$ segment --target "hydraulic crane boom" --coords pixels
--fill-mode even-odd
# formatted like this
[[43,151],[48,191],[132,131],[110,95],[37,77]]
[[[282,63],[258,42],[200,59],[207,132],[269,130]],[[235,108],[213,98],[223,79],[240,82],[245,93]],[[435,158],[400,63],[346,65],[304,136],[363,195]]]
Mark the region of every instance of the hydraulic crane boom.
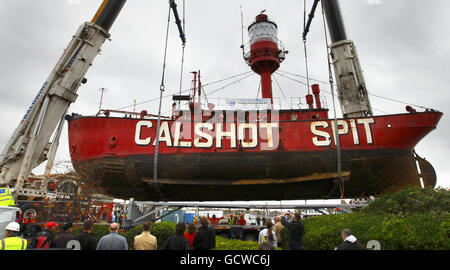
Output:
[[339,101],[341,105],[341,109],[344,117],[364,117],[373,115],[368,93],[358,55],[353,41],[348,40],[338,0],[322,0],[323,5],[332,41],[331,47],[331,53],[338,89]]
[[[48,78],[44,83],[21,121],[6,145],[0,155],[0,184],[6,183],[15,188],[18,196],[46,197],[46,184],[41,184],[39,190],[34,186],[29,186],[26,182],[32,170],[47,159],[52,163],[55,155],[61,129],[64,122],[62,120],[71,103],[75,102],[78,96],[77,91],[81,84],[86,83],[85,75],[100,51],[103,44],[110,36],[109,31],[122,8],[127,0],[104,0],[91,22],[87,22],[81,25],[75,34]],[[53,141],[49,143],[49,139],[55,133]]]

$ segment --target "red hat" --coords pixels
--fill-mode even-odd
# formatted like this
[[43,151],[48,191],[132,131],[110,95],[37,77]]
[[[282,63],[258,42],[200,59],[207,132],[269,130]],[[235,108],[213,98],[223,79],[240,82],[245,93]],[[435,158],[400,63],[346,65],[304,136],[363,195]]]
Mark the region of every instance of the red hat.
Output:
[[59,225],[52,221],[48,223],[44,226],[46,226],[48,228],[56,226],[56,227]]

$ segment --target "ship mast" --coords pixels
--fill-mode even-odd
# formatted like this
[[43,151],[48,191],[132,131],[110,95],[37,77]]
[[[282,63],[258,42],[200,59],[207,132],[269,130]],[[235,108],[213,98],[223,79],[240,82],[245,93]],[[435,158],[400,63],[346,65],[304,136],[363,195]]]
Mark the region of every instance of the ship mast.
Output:
[[357,117],[364,117],[373,115],[366,86],[355,45],[352,40],[348,40],[338,0],[322,0],[328,26],[332,43],[330,46],[331,50],[331,55],[337,84],[339,101],[344,118]]

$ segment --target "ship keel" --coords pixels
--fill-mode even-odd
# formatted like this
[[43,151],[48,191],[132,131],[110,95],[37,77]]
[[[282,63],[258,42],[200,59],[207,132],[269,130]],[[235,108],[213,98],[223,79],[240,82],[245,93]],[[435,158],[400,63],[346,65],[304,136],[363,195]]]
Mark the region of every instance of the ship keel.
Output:
[[[336,151],[306,152],[272,152],[260,153],[233,153],[182,155],[160,155],[158,162],[158,178],[156,184],[153,179],[153,156],[149,155],[130,156],[122,158],[110,157],[75,164],[77,171],[86,177],[87,181],[104,188],[106,193],[119,198],[134,198],[138,200],[189,201],[258,200],[336,199],[341,197],[336,166]],[[342,151],[342,175],[344,182],[344,197],[348,198],[377,196],[411,186],[421,186],[421,177],[424,186],[434,186],[436,182],[436,175],[432,166],[429,162],[409,151],[382,150],[360,151]]]

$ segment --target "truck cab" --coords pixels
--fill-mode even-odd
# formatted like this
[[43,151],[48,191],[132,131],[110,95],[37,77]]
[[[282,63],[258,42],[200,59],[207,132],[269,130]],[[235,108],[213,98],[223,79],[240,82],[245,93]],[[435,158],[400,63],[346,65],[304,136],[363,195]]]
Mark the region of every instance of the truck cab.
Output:
[[4,239],[6,226],[11,222],[12,222],[16,221],[20,211],[20,209],[16,207],[10,207],[0,206],[0,239]]

